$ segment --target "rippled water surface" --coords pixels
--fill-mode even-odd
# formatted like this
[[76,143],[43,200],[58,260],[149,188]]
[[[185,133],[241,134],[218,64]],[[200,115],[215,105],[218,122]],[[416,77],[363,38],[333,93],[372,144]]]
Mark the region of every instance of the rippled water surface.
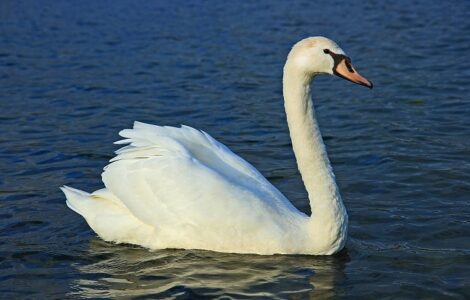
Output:
[[[464,1],[243,1],[15,1],[0,1],[0,294],[6,298],[147,298],[272,298],[417,299],[470,298],[470,20],[470,2]],[[281,93],[282,65],[292,43],[309,35],[325,35],[337,41],[353,59],[358,69],[376,84],[372,91],[333,77],[318,78],[313,87],[319,121],[350,217],[350,236],[345,250],[333,257],[240,255],[188,250],[149,251],[135,246],[109,244],[97,238],[82,218],[67,208],[58,187],[65,184],[90,191],[101,188],[100,172],[112,156],[118,131],[138,120],[163,125],[185,124],[204,130],[252,163],[301,210],[309,214],[308,202],[295,163],[286,126]]]

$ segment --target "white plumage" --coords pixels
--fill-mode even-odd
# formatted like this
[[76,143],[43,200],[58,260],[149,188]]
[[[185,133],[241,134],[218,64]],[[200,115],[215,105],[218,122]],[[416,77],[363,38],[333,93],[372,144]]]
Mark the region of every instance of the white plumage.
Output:
[[[185,126],[179,128],[158,126],[135,122],[133,128],[122,130],[119,134],[125,139],[115,143],[127,145],[116,151],[116,155],[102,173],[102,179],[106,187],[91,194],[65,186],[61,188],[67,197],[67,206],[84,217],[92,229],[104,240],[120,243],[131,243],[154,249],[170,248],[201,249],[226,252],[270,254],[278,253],[293,254],[331,254],[343,248],[346,237],[347,216],[332,173],[311,104],[309,83],[315,74],[310,74],[311,65],[304,68],[298,64],[299,60],[317,53],[318,48],[328,47],[340,51],[336,44],[324,38],[310,38],[300,42],[293,48],[285,67],[284,90],[289,126],[300,171],[309,193],[313,216],[309,217],[298,210],[250,164],[204,132]],[[326,66],[334,68],[334,61],[329,57],[317,57],[318,68]],[[306,73],[310,78],[307,83],[295,78]]]
[[85,217],[90,226],[105,240],[119,242],[136,243],[135,233],[142,230],[146,232],[138,244],[151,248],[195,248],[229,252],[236,248],[240,251],[254,240],[267,239],[265,243],[253,249],[254,252],[268,253],[285,245],[287,252],[294,244],[288,240],[292,238],[288,233],[302,222],[307,222],[307,216],[301,213],[252,166],[205,133],[186,126],[180,128],[162,127],[135,122],[134,128],[121,131],[120,135],[127,139],[118,142],[131,144],[117,151],[117,155],[105,169],[102,178],[107,189],[100,190],[90,195],[67,187],[63,188],[68,198],[68,206]]

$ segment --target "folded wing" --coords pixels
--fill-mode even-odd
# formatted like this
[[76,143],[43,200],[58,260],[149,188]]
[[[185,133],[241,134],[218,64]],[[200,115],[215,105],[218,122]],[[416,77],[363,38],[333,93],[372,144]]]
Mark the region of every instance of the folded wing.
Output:
[[[206,248],[209,242],[232,247],[233,240],[243,243],[247,239],[272,237],[274,243],[286,230],[291,230],[302,214],[273,186],[251,165],[205,133],[186,126],[180,128],[155,126],[136,122],[133,129],[126,129],[119,133],[125,139],[116,143],[129,144],[117,151],[117,155],[106,168],[102,176],[107,189],[140,221],[155,228],[155,232],[159,232],[163,247],[187,247],[186,243],[192,243],[191,248]],[[213,250],[218,245],[211,245]]]

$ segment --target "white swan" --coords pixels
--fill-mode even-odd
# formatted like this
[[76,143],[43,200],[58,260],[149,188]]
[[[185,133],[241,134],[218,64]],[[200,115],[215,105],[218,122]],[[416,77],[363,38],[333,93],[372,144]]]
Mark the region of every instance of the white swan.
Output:
[[104,170],[102,177],[105,188],[89,194],[66,186],[62,187],[69,207],[84,217],[92,229],[106,241],[135,244],[154,249],[170,248],[201,249],[225,252],[267,254],[297,254],[330,255],[342,249],[346,241],[348,217],[335,180],[316,119],[310,93],[310,84],[315,75],[325,73],[334,74],[370,88],[372,84],[354,70],[348,58],[337,44],[325,37],[311,37],[298,42],[291,50],[284,68],[283,87],[286,114],[294,151],[302,178],[308,192],[312,216],[308,216],[298,210],[250,164],[204,132],[185,126],[178,128],[157,126],[135,122],[133,129],[121,130],[120,135],[126,139],[116,143],[128,145],[116,151],[116,156]]

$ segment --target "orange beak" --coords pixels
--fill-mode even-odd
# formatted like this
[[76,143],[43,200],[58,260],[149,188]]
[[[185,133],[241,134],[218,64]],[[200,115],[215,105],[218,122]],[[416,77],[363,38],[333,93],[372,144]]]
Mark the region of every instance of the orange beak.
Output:
[[339,55],[334,53],[330,51],[330,55],[333,57],[335,64],[333,71],[335,75],[336,75],[357,84],[372,88],[374,84],[367,79],[358,73],[352,65],[350,58],[344,55]]

